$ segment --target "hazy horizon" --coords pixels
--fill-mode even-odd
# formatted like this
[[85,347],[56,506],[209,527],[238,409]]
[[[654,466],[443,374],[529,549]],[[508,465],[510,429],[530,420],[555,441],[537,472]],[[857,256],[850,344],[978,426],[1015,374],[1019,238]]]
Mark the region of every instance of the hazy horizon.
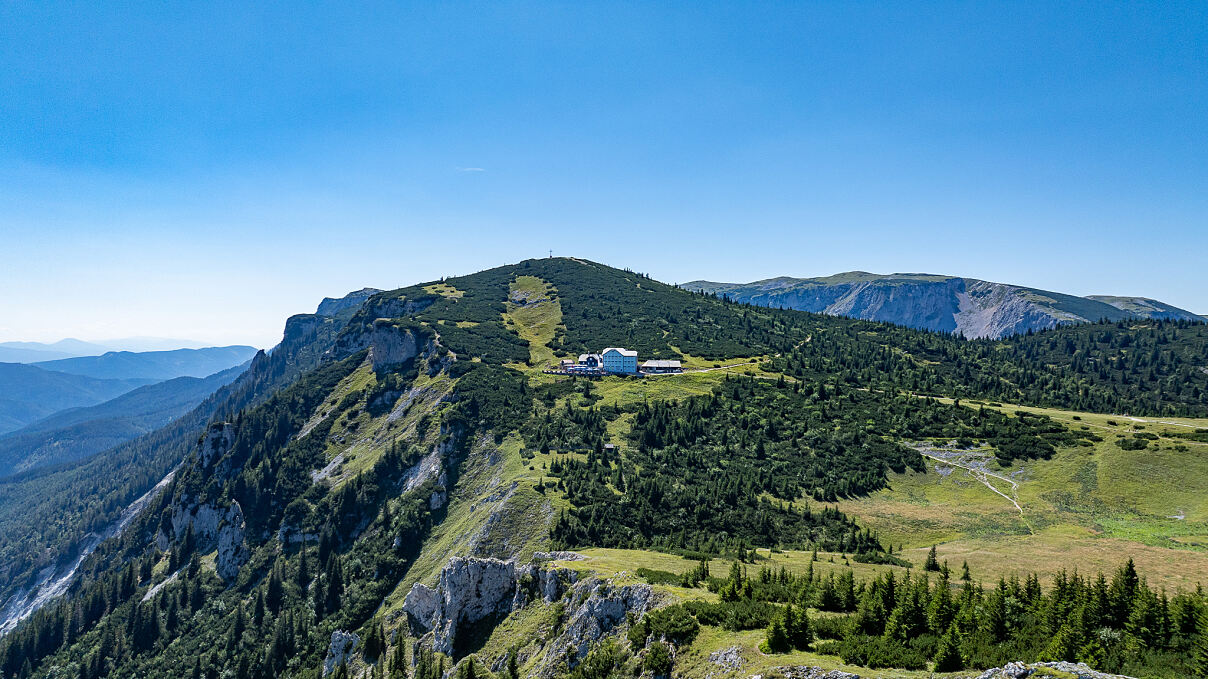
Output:
[[1137,295],[1208,314],[1203,255],[1208,245],[1208,4],[1058,5],[1052,3],[887,5],[555,5],[505,1],[488,5],[400,4],[250,8],[240,5],[10,5],[0,8],[0,110],[7,132],[0,159],[0,341],[144,335],[271,347],[290,314],[311,312],[321,299],[365,287],[391,288],[556,253],[639,270],[671,284],[696,279],[742,282],[779,276],[812,277],[847,271],[918,271],[970,277],[1080,295]]

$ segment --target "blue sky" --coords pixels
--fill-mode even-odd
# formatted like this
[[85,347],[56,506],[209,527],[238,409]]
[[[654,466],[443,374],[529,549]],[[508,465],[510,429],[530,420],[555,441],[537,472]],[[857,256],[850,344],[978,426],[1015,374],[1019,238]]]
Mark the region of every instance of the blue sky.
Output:
[[1139,294],[1208,314],[1208,3],[503,3],[283,3],[249,11],[242,3],[5,3],[0,14],[0,340],[153,335],[272,345],[289,313],[312,311],[319,298],[366,286],[393,287],[542,255],[549,250],[642,270],[668,282],[824,275],[851,269],[950,273],[1083,294]]

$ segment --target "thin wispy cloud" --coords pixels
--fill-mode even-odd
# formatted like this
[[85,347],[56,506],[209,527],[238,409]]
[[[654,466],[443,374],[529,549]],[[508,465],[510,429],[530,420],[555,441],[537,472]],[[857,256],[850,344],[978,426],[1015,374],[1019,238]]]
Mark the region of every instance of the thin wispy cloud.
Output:
[[460,172],[473,173],[481,172],[485,172],[486,170],[485,168],[477,167],[459,167],[456,169]]

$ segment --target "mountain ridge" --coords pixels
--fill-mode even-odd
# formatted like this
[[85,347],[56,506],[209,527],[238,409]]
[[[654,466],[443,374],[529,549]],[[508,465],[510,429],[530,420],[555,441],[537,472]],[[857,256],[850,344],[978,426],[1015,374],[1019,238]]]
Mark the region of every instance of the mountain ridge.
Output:
[[185,376],[143,386],[99,404],[60,411],[17,430],[0,435],[0,477],[46,466],[77,461],[163,426],[195,406],[216,390],[237,378],[249,365],[245,363],[203,378]]
[[254,347],[242,345],[144,352],[112,351],[96,356],[84,356],[32,363],[35,367],[58,372],[100,378],[134,378],[162,380],[184,377],[202,378],[238,365],[252,358],[257,351]]
[[965,277],[923,273],[876,274],[863,271],[852,271],[816,278],[775,277],[747,283],[726,283],[698,280],[679,285],[688,290],[726,296],[734,301],[891,323],[919,329],[960,334],[970,338],[998,339],[1073,323],[1134,319],[1207,320],[1202,316],[1150,298],[1100,295],[1082,297],[1030,287]]

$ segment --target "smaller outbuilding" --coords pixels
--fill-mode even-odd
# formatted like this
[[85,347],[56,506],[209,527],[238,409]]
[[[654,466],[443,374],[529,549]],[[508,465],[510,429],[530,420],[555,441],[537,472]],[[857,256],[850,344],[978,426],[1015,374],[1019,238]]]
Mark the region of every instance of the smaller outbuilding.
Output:
[[602,360],[600,354],[587,353],[579,355],[577,363],[580,366],[590,368],[599,368],[602,364]]
[[681,361],[675,360],[652,359],[642,363],[641,370],[644,373],[658,374],[667,373],[679,373],[683,371]]

